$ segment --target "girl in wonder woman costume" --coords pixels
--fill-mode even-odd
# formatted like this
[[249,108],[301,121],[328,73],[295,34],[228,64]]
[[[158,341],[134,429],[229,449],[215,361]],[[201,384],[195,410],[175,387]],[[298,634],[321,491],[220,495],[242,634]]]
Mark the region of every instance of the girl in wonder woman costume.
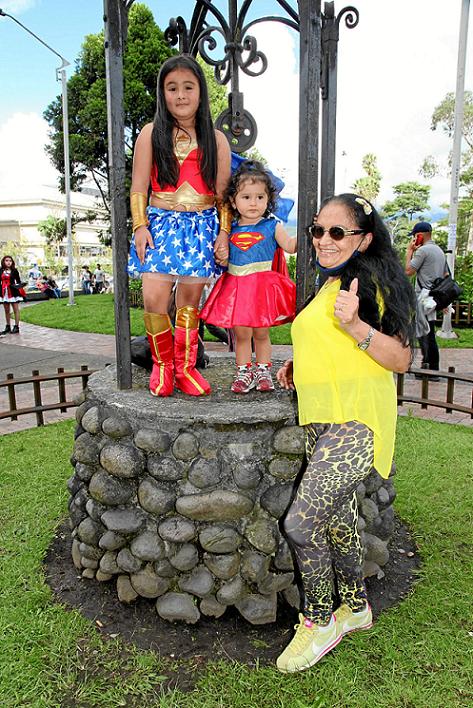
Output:
[[[130,200],[134,234],[130,250],[128,270],[131,275],[141,274],[143,283],[144,319],[153,361],[149,387],[154,396],[170,396],[175,387],[188,394],[197,396],[210,393],[210,385],[195,368],[198,337],[198,305],[203,287],[211,276],[220,273],[220,266],[226,263],[228,256],[228,234],[230,230],[230,210],[223,208],[219,200],[225,189],[230,175],[230,148],[225,136],[214,128],[211,120],[206,82],[200,66],[190,55],[179,55],[164,61],[158,77],[157,108],[154,122],[143,127],[135,146]],[[168,310],[168,302],[175,280],[177,284],[175,330],[173,335]]]
[[[271,373],[271,347],[269,327],[291,321],[295,313],[295,285],[286,274],[273,269],[273,263],[278,246],[290,254],[296,251],[296,238],[291,238],[282,226],[271,213],[275,205],[276,192],[269,174],[260,163],[253,161],[244,161],[233,175],[225,195],[225,201],[233,208],[236,219],[232,226],[229,241],[229,260],[228,271],[218,280],[201,313],[202,319],[225,328],[234,328],[237,371],[231,389],[234,393],[248,393],[254,386],[259,391],[270,391],[274,389]],[[256,369],[252,369],[252,337],[255,343]]]

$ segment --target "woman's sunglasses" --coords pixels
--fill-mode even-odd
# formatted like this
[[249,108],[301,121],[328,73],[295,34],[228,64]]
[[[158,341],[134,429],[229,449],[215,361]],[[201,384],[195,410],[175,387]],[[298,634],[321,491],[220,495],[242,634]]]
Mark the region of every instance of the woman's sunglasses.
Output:
[[308,226],[308,233],[312,238],[321,239],[325,233],[328,233],[331,238],[336,241],[341,241],[346,235],[359,235],[367,233],[362,229],[346,229],[340,226],[333,226],[327,229],[326,229],[321,225],[316,223]]

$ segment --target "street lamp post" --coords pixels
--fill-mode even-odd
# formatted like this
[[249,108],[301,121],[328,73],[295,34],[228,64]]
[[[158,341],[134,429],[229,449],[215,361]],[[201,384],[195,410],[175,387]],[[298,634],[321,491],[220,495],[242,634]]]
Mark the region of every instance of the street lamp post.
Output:
[[[461,147],[464,111],[464,90],[469,9],[469,0],[462,0],[458,51],[457,74],[455,101],[454,136],[452,155],[452,168],[449,215],[448,248],[447,262],[453,277],[454,271],[457,230],[459,179],[461,162]],[[442,328],[438,333],[438,337],[446,339],[456,339],[457,337],[451,326],[451,312],[443,316]]]
[[66,205],[66,222],[68,265],[69,291],[69,305],[74,305],[73,254],[70,185],[69,137],[68,114],[67,83],[66,76],[66,67],[70,65],[68,61],[38,36],[13,16],[7,13],[0,8],[0,16],[8,17],[21,27],[55,55],[61,59],[62,63],[60,67],[56,69],[56,77],[58,81],[61,80],[62,90],[63,134],[64,146],[64,173]]

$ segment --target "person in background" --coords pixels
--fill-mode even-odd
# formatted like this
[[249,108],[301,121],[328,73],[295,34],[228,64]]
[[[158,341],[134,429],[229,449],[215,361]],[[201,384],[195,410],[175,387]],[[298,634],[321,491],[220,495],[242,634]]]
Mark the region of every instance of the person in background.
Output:
[[92,293],[91,285],[92,283],[92,274],[88,266],[83,266],[81,273],[81,279],[82,291],[85,296]]
[[36,263],[32,263],[32,265],[28,273],[28,289],[33,289],[36,287],[36,283],[42,276],[42,272],[38,267]]
[[94,274],[94,293],[99,294],[104,290],[105,284],[105,272],[101,269],[101,265],[97,262],[96,267]]
[[[6,255],[1,259],[0,268],[0,301],[3,305],[5,314],[6,325],[0,336],[11,334],[19,334],[20,312],[20,302],[25,301],[25,292],[22,286],[20,275],[12,256]],[[13,311],[15,323],[11,328],[11,308]]]
[[56,282],[52,277],[45,274],[42,278],[38,280],[36,284],[38,289],[45,294],[48,299],[55,299],[60,297],[60,291],[57,286]]
[[[411,363],[415,321],[415,296],[392,245],[389,232],[372,204],[357,194],[348,193],[326,199],[309,228],[317,266],[327,279],[314,298],[295,318],[291,330],[294,360],[285,362],[276,377],[285,389],[297,389],[299,422],[305,429],[307,464],[284,521],[284,530],[294,553],[302,584],[303,601],[295,636],[277,660],[277,668],[282,672],[299,672],[315,664],[351,631],[371,628],[372,615],[363,578],[363,551],[357,526],[358,516],[356,490],[374,467],[384,479],[391,472],[397,415],[397,398],[393,372],[406,372]],[[338,593],[334,604],[332,589]]]
[[[415,289],[418,301],[417,308],[417,333],[422,355],[421,368],[439,371],[440,355],[435,333],[436,306],[425,311],[423,303],[430,291],[436,278],[443,277],[447,271],[445,254],[439,246],[432,241],[432,227],[430,223],[422,221],[417,223],[409,234],[413,237],[406,250],[406,256],[405,271],[408,276],[416,275],[416,284]],[[439,380],[439,377],[432,376],[430,380]]]

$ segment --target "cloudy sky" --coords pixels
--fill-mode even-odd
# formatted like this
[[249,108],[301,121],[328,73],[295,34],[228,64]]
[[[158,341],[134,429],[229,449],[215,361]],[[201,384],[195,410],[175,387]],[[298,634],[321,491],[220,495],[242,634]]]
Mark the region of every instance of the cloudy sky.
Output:
[[[349,189],[354,180],[362,175],[361,160],[368,151],[376,154],[382,177],[380,203],[392,196],[392,186],[406,180],[422,180],[418,172],[424,157],[431,154],[445,167],[444,175],[431,181],[431,204],[434,208],[449,199],[450,185],[447,164],[451,141],[447,136],[430,130],[432,112],[448,91],[455,91],[461,0],[353,0],[360,13],[359,26],[349,30],[342,24],[339,45],[337,147],[337,192]],[[9,18],[0,17],[0,199],[33,191],[39,186],[56,183],[56,175],[43,153],[48,131],[41,112],[61,90],[55,79],[55,69],[60,63],[56,57]],[[257,146],[275,171],[282,173],[287,183],[287,192],[295,196],[297,186],[298,70],[298,34],[274,23],[255,27],[258,46],[268,57],[269,67],[260,78],[241,78],[245,106],[256,118],[259,132]],[[103,2],[98,0],[0,0],[0,7],[15,17],[74,65],[84,36],[102,30]],[[189,20],[195,3],[190,0],[147,0],[158,22],[163,29],[169,18],[178,13]],[[471,12],[465,87],[473,90],[473,41]],[[254,0],[252,9],[260,15],[278,14],[277,0]],[[226,14],[227,0],[216,0]],[[336,2],[336,12],[345,4]]]

